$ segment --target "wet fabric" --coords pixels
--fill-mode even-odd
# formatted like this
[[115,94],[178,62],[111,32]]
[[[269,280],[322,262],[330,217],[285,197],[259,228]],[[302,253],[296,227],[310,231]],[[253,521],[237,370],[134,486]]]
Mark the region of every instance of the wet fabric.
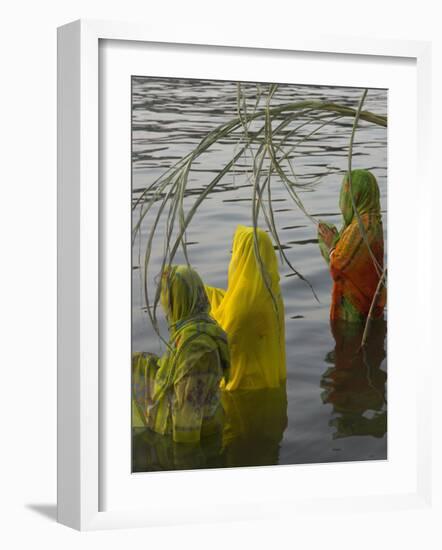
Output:
[[226,334],[208,314],[209,304],[203,284],[197,272],[187,266],[173,266],[166,271],[161,282],[161,302],[166,313],[170,331],[169,349],[161,358],[145,353],[134,353],[132,364],[133,404],[133,427],[142,426],[148,427],[158,434],[172,434],[174,442],[195,442],[222,429],[223,413],[220,401],[220,383],[224,376],[228,377],[229,367],[229,357]]
[[[353,200],[360,219],[355,215],[347,175],[343,181],[340,194],[340,208],[343,215],[344,224],[333,244],[334,248],[329,256],[327,248],[319,234],[319,245],[324,258],[329,262],[333,285],[330,315],[331,320],[363,321],[367,317],[382,273],[384,252],[383,231],[380,208],[379,188],[376,179],[373,174],[366,170],[354,170],[351,177]],[[386,299],[386,292],[384,287],[377,300],[373,313],[373,318],[382,317]],[[366,240],[361,230],[360,223],[365,233]]]
[[228,338],[231,364],[229,381],[222,386],[227,390],[277,388],[286,378],[284,306],[281,294],[277,259],[270,237],[262,230],[258,228],[255,233],[253,228],[240,225],[236,230],[233,241],[232,256],[228,270],[228,289],[224,290],[211,287],[206,287],[211,307],[211,314],[227,334]]

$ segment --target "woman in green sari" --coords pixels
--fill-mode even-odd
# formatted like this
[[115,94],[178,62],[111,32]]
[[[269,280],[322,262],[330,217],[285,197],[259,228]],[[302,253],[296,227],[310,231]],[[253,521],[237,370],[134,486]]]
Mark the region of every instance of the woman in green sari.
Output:
[[170,336],[167,352],[160,358],[148,353],[134,353],[132,364],[133,418],[132,423],[133,427],[147,427],[159,434],[171,434],[176,443],[197,443],[202,438],[220,431],[223,425],[223,412],[220,399],[220,383],[223,378],[228,378],[229,358],[226,335],[216,322],[209,315],[209,303],[202,280],[196,271],[187,265],[170,266],[163,275],[161,282],[161,302],[168,321]]

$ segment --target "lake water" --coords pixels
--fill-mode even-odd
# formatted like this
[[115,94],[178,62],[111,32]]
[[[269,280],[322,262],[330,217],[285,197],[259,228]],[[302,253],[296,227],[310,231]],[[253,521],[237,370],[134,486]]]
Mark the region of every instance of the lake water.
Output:
[[[220,441],[207,441],[200,449],[189,451],[149,432],[134,430],[133,471],[252,465],[286,464],[383,459],[387,458],[386,353],[386,322],[374,323],[365,355],[357,352],[361,334],[339,325],[330,326],[329,315],[331,281],[327,266],[319,253],[315,224],[298,209],[276,179],[272,184],[276,224],[285,252],[296,269],[310,281],[320,301],[315,299],[309,287],[282,264],[280,270],[286,317],[287,383],[280,391],[241,392],[223,397],[228,416],[223,447]],[[133,198],[178,160],[193,149],[208,132],[237,115],[237,85],[231,82],[203,81],[133,77]],[[252,188],[247,179],[246,160],[242,158],[203,203],[192,221],[186,236],[190,261],[208,285],[226,288],[232,238],[237,224],[252,225]],[[299,183],[313,182],[319,178],[319,182],[298,192],[309,214],[340,227],[341,217],[338,206],[339,189],[348,161],[348,150],[353,118],[340,118],[297,145],[292,159]],[[153,330],[146,312],[142,289],[143,256],[150,224],[157,210],[153,208],[142,227],[133,249],[133,304],[132,351],[164,352],[164,346]],[[381,191],[385,244],[387,251],[387,129],[361,121],[354,144],[352,167],[370,169],[377,178]],[[203,189],[238,150],[238,138],[228,138],[214,145],[193,164],[189,182],[189,192],[184,201],[186,209],[192,205],[197,191]],[[270,105],[315,99],[357,108],[362,89],[280,85]],[[387,91],[370,89],[363,108],[384,116],[387,112]],[[164,224],[160,224],[152,253],[149,285],[153,293],[153,278],[159,272],[163,249]],[[288,142],[294,144],[318,127],[318,122],[309,120],[310,112],[295,123],[306,123]],[[249,84],[244,87],[251,106],[257,86]],[[162,334],[167,339],[167,329],[159,311]],[[184,258],[178,253],[174,263],[182,263]],[[135,224],[139,218],[137,208],[132,215]]]

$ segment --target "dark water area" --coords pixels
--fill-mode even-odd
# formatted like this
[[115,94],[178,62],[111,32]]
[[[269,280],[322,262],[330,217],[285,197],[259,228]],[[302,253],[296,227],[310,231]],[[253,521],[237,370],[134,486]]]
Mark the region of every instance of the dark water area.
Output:
[[[133,471],[143,471],[387,459],[386,321],[373,323],[365,353],[360,352],[361,327],[342,324],[329,325],[331,281],[327,266],[319,252],[315,225],[292,201],[284,188],[275,181],[272,185],[275,221],[284,250],[292,263],[312,284],[318,300],[307,285],[281,263],[280,270],[286,322],[287,384],[279,390],[240,391],[222,395],[227,418],[223,436],[205,440],[197,446],[173,443],[170,439],[142,429],[133,430]],[[139,77],[133,79],[133,189],[133,200],[168,168],[193,149],[208,132],[237,115],[237,88],[235,83]],[[186,236],[190,261],[208,285],[225,288],[233,234],[238,224],[252,225],[252,194],[246,159],[242,158],[207,197],[195,215]],[[348,163],[348,150],[353,118],[342,118],[322,127],[308,114],[296,123],[305,125],[287,139],[287,143],[296,147],[291,158],[298,182],[307,186],[298,192],[307,211],[316,218],[341,227],[341,216],[338,205],[339,188]],[[142,226],[133,248],[132,317],[132,350],[164,353],[164,346],[151,327],[143,297],[143,259],[150,226],[157,211],[154,207]],[[374,172],[380,187],[386,252],[387,243],[387,129],[361,121],[357,130],[352,163],[354,168],[365,168]],[[186,209],[191,208],[196,196],[234,156],[238,149],[238,138],[229,137],[218,142],[196,160],[192,168],[184,204]],[[272,99],[272,107],[282,103],[315,99],[357,108],[362,89],[281,85]],[[160,223],[152,250],[149,287],[153,293],[153,279],[160,269],[163,251],[164,224]],[[387,114],[387,90],[369,90],[363,109],[382,115]],[[249,84],[244,87],[251,105],[256,95],[256,86]],[[167,340],[167,326],[159,311],[161,333]],[[133,224],[139,219],[139,209],[134,209]],[[183,263],[183,256],[179,252],[174,263]]]

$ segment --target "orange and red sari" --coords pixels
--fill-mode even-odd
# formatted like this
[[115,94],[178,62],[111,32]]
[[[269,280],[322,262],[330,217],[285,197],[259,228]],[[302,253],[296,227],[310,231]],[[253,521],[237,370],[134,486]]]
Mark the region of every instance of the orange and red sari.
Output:
[[[353,201],[350,192],[348,178],[344,178],[340,196],[340,206],[344,219],[344,226],[339,234],[329,255],[330,272],[333,280],[333,285],[330,315],[331,320],[361,321],[367,317],[383,271],[384,250],[383,231],[380,209],[379,189],[375,176],[366,170],[355,170],[351,173]],[[386,292],[384,287],[376,299],[372,314],[373,319],[382,317],[386,299]],[[354,206],[359,214],[357,216],[354,211]]]

